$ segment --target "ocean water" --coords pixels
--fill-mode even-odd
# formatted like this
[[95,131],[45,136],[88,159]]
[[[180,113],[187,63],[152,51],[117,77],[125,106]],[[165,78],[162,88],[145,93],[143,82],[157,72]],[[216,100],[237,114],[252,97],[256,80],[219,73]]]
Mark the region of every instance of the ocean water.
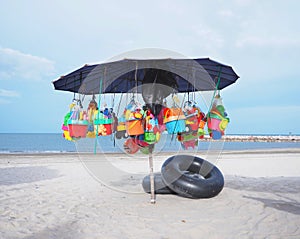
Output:
[[[83,152],[93,152],[95,144],[95,139],[81,139],[76,142],[75,143],[64,139],[61,134],[45,134],[41,133],[37,134],[14,134],[0,133],[0,154],[23,153],[54,153]],[[277,149],[300,148],[300,142],[221,142],[223,141],[213,143],[209,142],[201,142],[200,140],[197,150],[217,149],[218,150],[240,150],[263,149]],[[96,144],[97,146],[97,151],[110,152],[124,152],[123,145],[125,140],[116,140],[111,136],[100,136]],[[170,135],[162,135],[160,142],[155,146],[157,151],[166,151],[164,152],[176,151],[182,149],[181,145],[175,138]]]

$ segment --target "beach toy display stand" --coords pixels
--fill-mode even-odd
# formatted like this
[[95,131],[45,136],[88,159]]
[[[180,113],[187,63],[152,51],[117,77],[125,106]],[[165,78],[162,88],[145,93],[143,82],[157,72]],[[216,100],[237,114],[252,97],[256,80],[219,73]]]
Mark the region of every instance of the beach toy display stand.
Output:
[[[92,65],[86,65],[52,82],[56,90],[70,91],[74,93],[74,99],[76,93],[83,95],[99,95],[98,105],[100,108],[100,96],[108,94],[123,94],[136,96],[141,93],[145,104],[150,106],[157,118],[165,99],[174,94],[202,91],[214,91],[214,97],[216,92],[234,83],[239,77],[231,67],[207,58],[189,59],[174,59],[170,58],[162,59],[125,59]],[[64,132],[68,132],[70,137],[84,138],[86,134],[91,137],[95,136],[94,147],[94,154],[97,154],[98,137],[114,134],[114,131],[125,133],[128,137],[125,145],[130,153],[134,153],[139,148],[143,147],[148,154],[150,181],[151,203],[155,203],[155,191],[153,167],[153,152],[155,143],[158,141],[162,124],[170,135],[184,136],[179,139],[188,146],[193,146],[191,141],[197,141],[202,136],[204,131],[203,127],[205,120],[199,120],[193,112],[190,112],[185,115],[182,111],[182,105],[176,104],[170,108],[166,108],[163,119],[158,128],[153,122],[147,121],[141,106],[133,100],[126,106],[124,114],[125,121],[115,124],[116,128],[112,126],[113,121],[99,117],[99,111],[97,107],[89,109],[87,119],[82,118],[80,114],[78,118],[70,118],[72,121],[63,127]],[[224,131],[229,120],[225,120],[227,117],[216,107],[222,117],[221,122],[215,121],[213,114],[215,107],[209,107],[209,111],[207,111],[212,114],[207,116],[208,129],[211,133]],[[197,165],[201,160],[191,162]],[[187,195],[185,189],[182,193],[182,195]],[[182,178],[189,176],[183,173]],[[153,128],[147,127],[148,122]],[[177,163],[172,166],[176,166],[180,165]],[[179,187],[175,185],[174,190]],[[164,87],[169,88],[164,91]],[[215,127],[218,123],[219,128]],[[165,183],[168,180],[163,179]],[[97,113],[98,117],[94,117]],[[174,182],[178,181],[178,177]]]

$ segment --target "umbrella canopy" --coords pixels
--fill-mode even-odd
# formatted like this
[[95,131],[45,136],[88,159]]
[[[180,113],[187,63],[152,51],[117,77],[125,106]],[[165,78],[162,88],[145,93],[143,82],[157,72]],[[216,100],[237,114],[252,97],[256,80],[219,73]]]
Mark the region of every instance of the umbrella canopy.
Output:
[[155,83],[164,85],[172,88],[176,92],[190,92],[197,91],[220,90],[236,82],[239,77],[230,66],[214,61],[208,58],[202,58],[200,59],[125,59],[117,61],[93,65],[86,65],[66,75],[61,77],[53,82],[55,90],[68,91],[83,94],[114,93],[125,93],[130,92],[135,88],[135,92],[142,92],[142,85],[148,83]]

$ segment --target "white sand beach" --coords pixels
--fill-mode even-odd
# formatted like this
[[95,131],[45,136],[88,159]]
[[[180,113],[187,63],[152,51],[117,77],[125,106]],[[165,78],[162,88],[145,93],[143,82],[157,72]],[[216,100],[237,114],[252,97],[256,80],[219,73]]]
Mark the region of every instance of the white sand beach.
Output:
[[[157,195],[155,204],[150,204],[150,195],[142,192],[141,182],[144,171],[149,167],[146,158],[125,159],[120,154],[109,155],[109,161],[117,168],[122,168],[128,172],[125,176],[117,173],[111,177],[116,180],[107,179],[104,185],[91,174],[89,169],[97,161],[93,155],[88,156],[90,164],[82,164],[82,158],[75,154],[0,155],[0,239],[20,238],[25,239],[34,238],[38,239],[45,238],[157,238],[229,238],[300,238],[300,149],[223,152],[215,163],[225,176],[225,186],[222,192],[214,198],[208,199],[190,199],[172,195]],[[160,167],[164,160],[168,158],[166,153],[154,159],[155,171],[159,171]],[[103,169],[107,162],[97,154],[99,166],[103,163]],[[131,175],[131,171],[140,173]]]

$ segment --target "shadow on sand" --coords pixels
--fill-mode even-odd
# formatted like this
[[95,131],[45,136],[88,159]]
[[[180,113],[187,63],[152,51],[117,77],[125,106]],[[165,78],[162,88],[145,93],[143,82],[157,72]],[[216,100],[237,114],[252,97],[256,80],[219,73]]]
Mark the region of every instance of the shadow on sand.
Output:
[[283,211],[297,215],[300,215],[300,201],[291,198],[287,195],[288,193],[292,197],[293,194],[299,194],[300,190],[300,177],[284,177],[262,178],[241,177],[235,176],[229,176],[227,180],[225,180],[225,187],[237,190],[260,193],[267,193],[274,194],[274,196],[281,199],[268,198],[267,194],[263,195],[266,197],[258,197],[256,193],[254,196],[244,195],[243,198],[249,199],[258,201],[264,204],[264,207],[268,207]]
[[25,183],[29,183],[52,179],[56,178],[60,176],[57,170],[46,168],[48,167],[42,166],[30,166],[26,167],[18,167],[0,168],[0,185],[15,185]]
[[22,239],[34,239],[51,238],[70,239],[68,238],[77,239],[82,238],[82,234],[80,234],[78,230],[80,229],[76,223],[69,222],[59,226],[51,228],[49,227],[47,227],[42,231],[35,233],[30,234],[32,235],[26,236]]
[[258,201],[264,204],[265,207],[268,207],[283,211],[297,215],[300,215],[300,203],[290,199],[280,200],[271,199],[265,198],[254,197],[248,196],[244,196],[244,198],[246,198]]

